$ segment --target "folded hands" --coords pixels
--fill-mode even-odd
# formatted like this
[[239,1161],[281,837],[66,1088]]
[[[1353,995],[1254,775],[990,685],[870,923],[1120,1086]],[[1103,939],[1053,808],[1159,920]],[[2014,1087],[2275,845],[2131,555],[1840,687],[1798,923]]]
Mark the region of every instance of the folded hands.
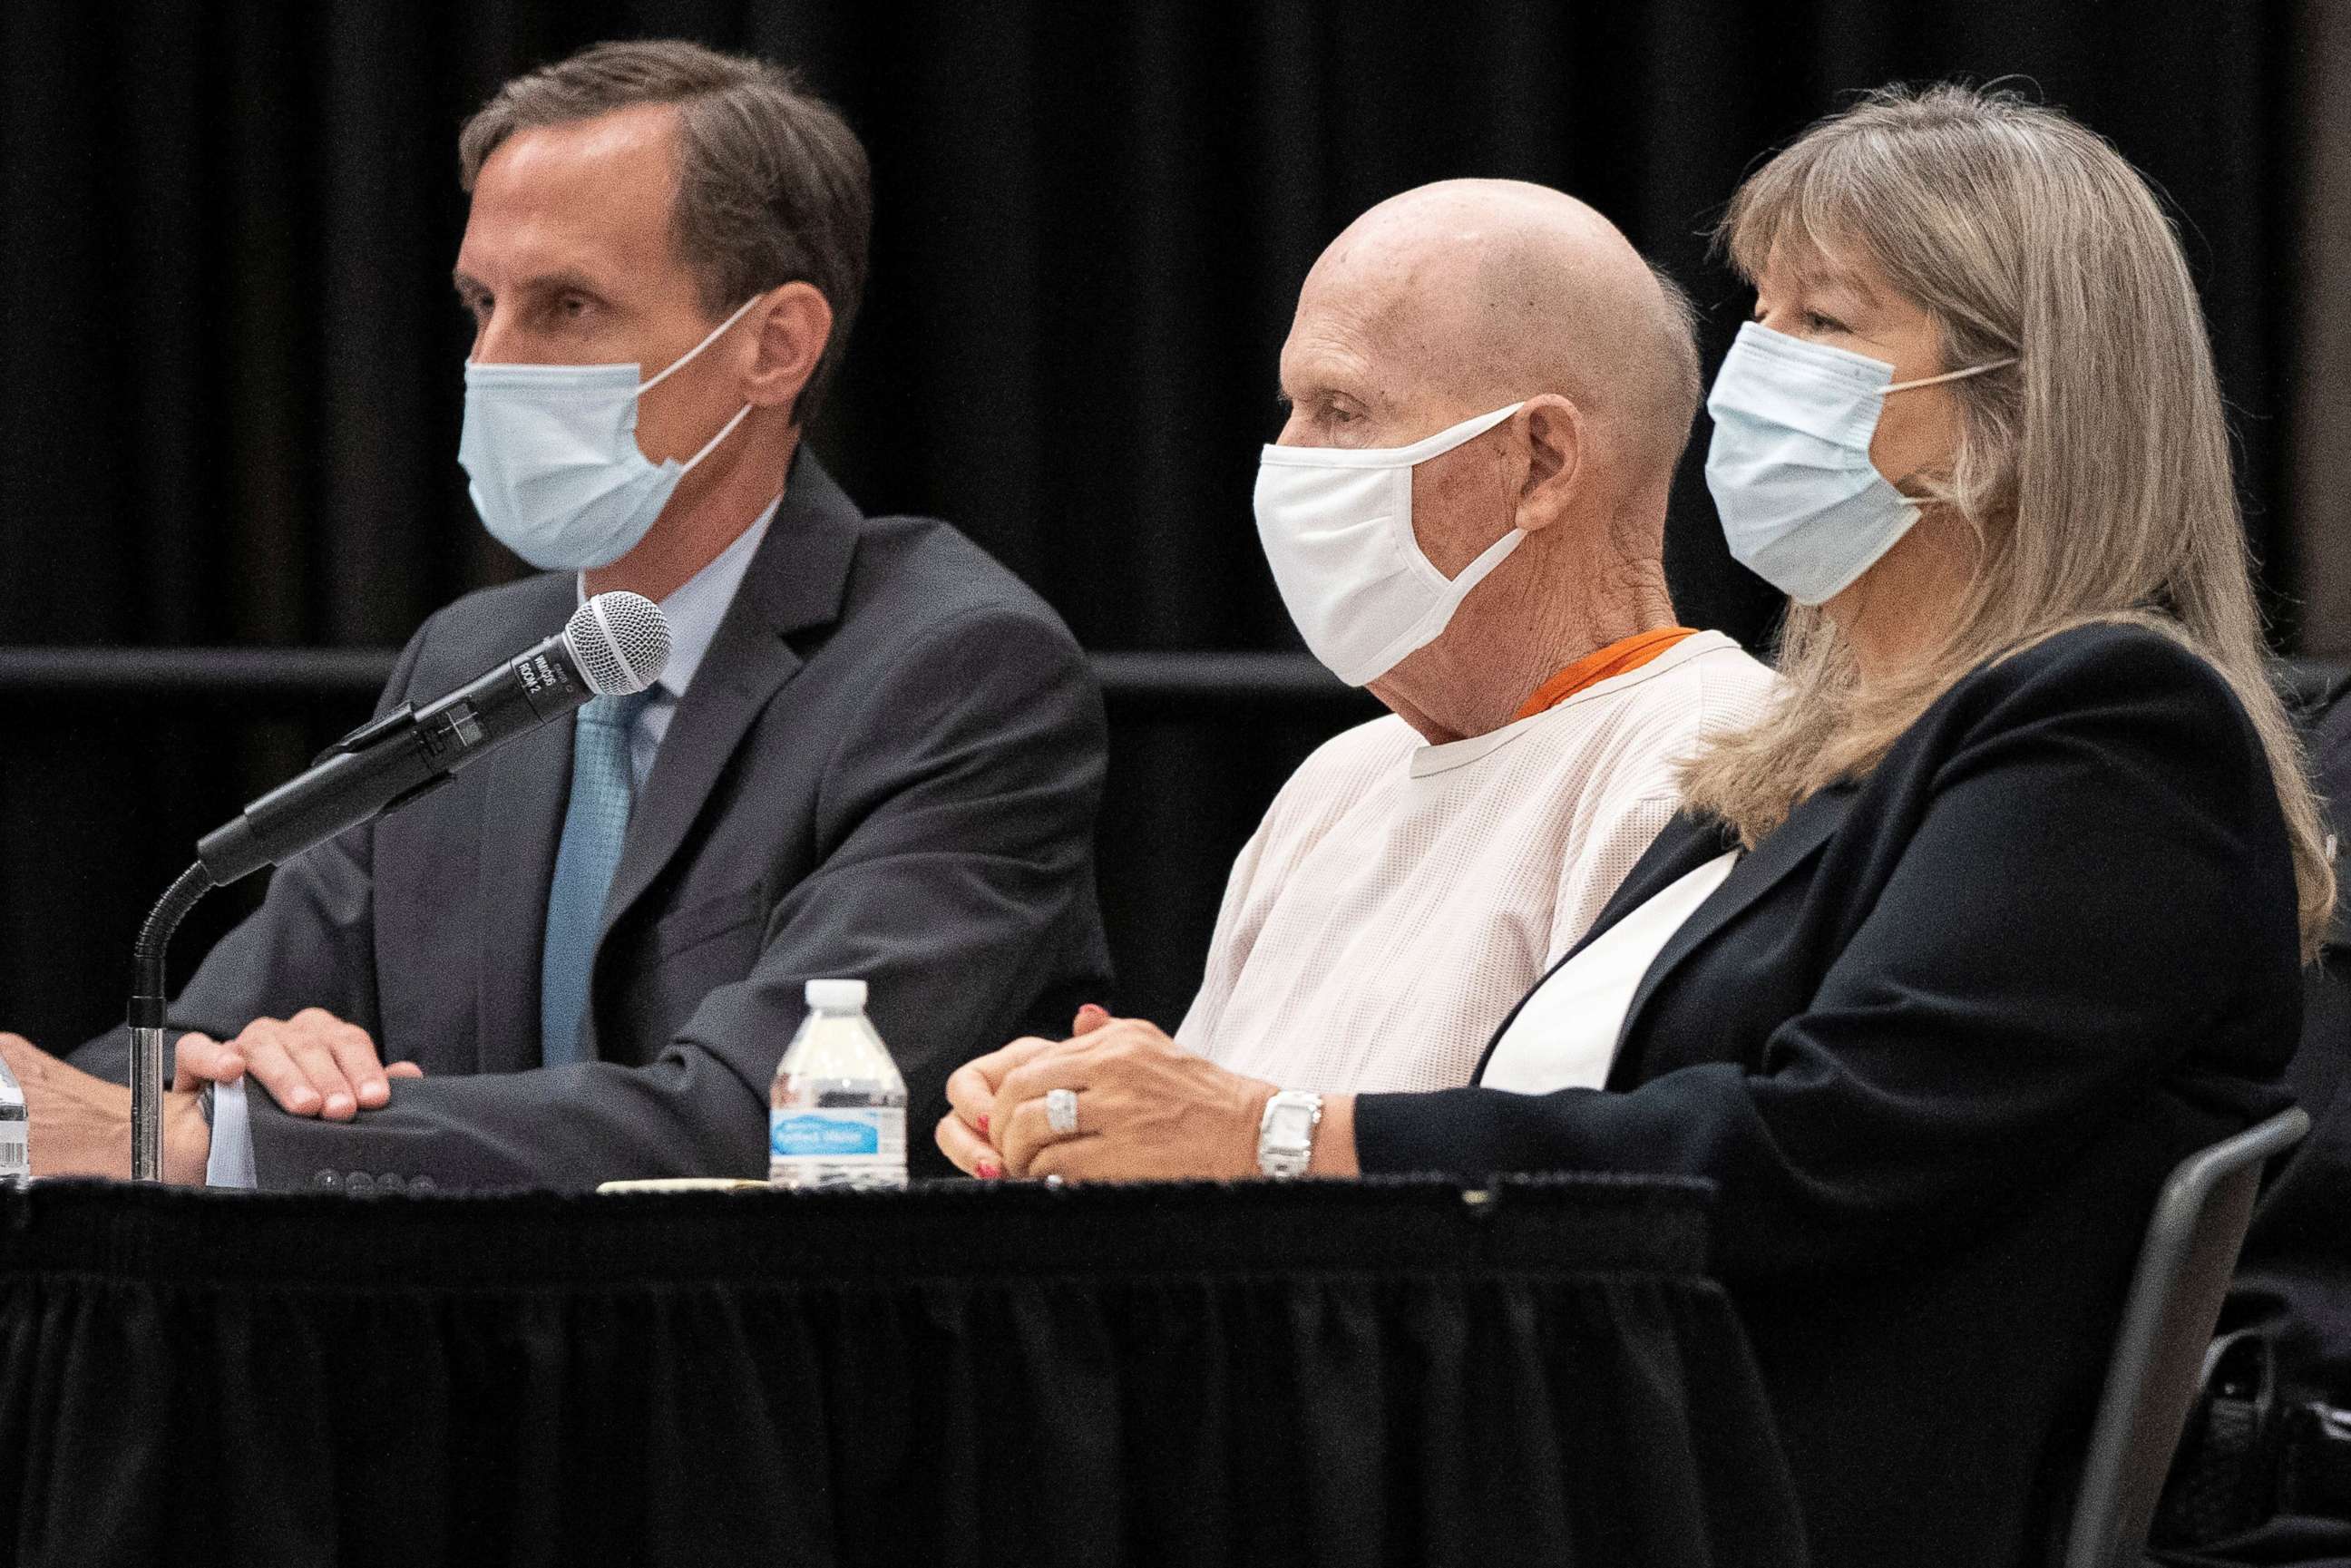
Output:
[[[1102,1180],[1240,1179],[1258,1176],[1257,1145],[1260,1117],[1277,1085],[1234,1073],[1176,1042],[1147,1020],[1116,1019],[1091,1005],[1080,1011],[1068,1040],[1023,1038],[963,1066],[947,1082],[950,1109],[935,1129],[939,1146],[963,1171],[987,1179],[1002,1176]],[[1075,1131],[1056,1131],[1046,1097],[1058,1089],[1075,1093]],[[1333,1145],[1327,1154],[1318,1146],[1316,1174],[1345,1174],[1353,1161]]]

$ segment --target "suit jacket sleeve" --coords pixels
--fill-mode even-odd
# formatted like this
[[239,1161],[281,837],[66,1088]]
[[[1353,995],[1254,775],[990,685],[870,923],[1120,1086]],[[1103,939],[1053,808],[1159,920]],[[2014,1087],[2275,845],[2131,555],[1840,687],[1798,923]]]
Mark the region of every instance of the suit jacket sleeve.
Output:
[[[381,1021],[374,981],[371,868],[373,826],[364,823],[287,861],[272,872],[262,905],[213,946],[170,1009],[173,1030],[204,1032],[225,1041],[258,1018],[285,1018],[311,1006],[322,1008],[376,1034]],[[128,1029],[119,1028],[85,1043],[71,1057],[77,1067],[119,1082],[129,1081]],[[374,710],[379,716],[406,698],[420,653],[433,628],[429,620],[404,649]]]
[[1091,841],[1104,768],[1103,717],[1081,654],[1061,628],[1025,611],[990,606],[949,619],[910,644],[839,737],[810,737],[834,747],[819,810],[822,861],[774,907],[753,972],[711,991],[656,1061],[643,1066],[595,1061],[508,1074],[395,1081],[392,1104],[343,1125],[288,1116],[259,1095],[252,1103],[257,1174],[264,1188],[308,1186],[320,1170],[431,1176],[441,1186],[585,1187],[603,1179],[691,1174],[765,1175],[768,1092],[774,1067],[804,1013],[802,985],[810,977],[861,977],[871,983],[870,1013],[909,1083],[909,1166],[925,1172],[949,1071],[1016,1033],[1040,974],[1062,973],[1094,937]]
[[1992,1219],[2158,1090],[2228,1099],[2242,1087],[2189,1059],[2196,1043],[2227,1036],[2233,1019],[2294,988],[2293,922],[2248,904],[2248,869],[2279,866],[2286,850],[2269,773],[2249,726],[2219,676],[2183,651],[2149,635],[2082,653],[2021,655],[1986,675],[1975,715],[1916,803],[1917,819],[1881,891],[1829,965],[1809,1008],[1770,1027],[1760,1065],[1715,1061],[1665,1072],[1624,1092],[1576,1089],[1534,1097],[1483,1089],[1364,1096],[1355,1113],[1359,1153],[1365,1170],[1502,1171],[1606,1169],[1709,1177],[1719,1186],[1719,1265],[1726,1275],[1815,1269],[1928,1247]]

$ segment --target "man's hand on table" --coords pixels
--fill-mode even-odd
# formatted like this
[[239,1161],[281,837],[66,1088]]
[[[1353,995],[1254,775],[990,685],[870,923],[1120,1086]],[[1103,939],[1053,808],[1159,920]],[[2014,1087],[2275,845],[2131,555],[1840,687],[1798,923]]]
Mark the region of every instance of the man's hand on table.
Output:
[[390,1078],[423,1076],[422,1067],[402,1061],[383,1065],[368,1031],[313,1007],[284,1019],[256,1019],[233,1040],[225,1044],[197,1032],[183,1036],[178,1043],[176,1088],[193,1088],[201,1082],[227,1082],[249,1073],[287,1113],[340,1122],[351,1120],[361,1109],[379,1109],[390,1102]]
[[[123,1179],[130,1178],[131,1090],[85,1073],[13,1034],[0,1033],[0,1052],[23,1088],[28,1114],[32,1173],[35,1176],[90,1176]],[[176,1089],[165,1095],[162,1119],[163,1179],[175,1184],[199,1186],[204,1183],[211,1135],[193,1090]]]

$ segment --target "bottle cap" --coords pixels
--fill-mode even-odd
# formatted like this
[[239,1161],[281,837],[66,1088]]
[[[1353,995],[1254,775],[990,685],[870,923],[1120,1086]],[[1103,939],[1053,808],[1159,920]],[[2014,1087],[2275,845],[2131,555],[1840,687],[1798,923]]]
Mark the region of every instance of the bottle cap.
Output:
[[806,981],[804,993],[806,1004],[812,1009],[833,1010],[862,1009],[867,1000],[868,989],[867,982],[862,979],[822,978]]

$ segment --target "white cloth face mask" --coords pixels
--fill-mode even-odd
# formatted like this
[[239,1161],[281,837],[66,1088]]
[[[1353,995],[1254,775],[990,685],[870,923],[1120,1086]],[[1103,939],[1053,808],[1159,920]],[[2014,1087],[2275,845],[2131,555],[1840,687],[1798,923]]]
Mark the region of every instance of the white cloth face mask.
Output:
[[1892,383],[1893,365],[1844,350],[1783,334],[1751,321],[1742,325],[1706,404],[1714,424],[1705,472],[1731,556],[1800,604],[1817,605],[1841,592],[1884,556],[1917,522],[1919,507],[1878,473],[1868,454],[1886,395],[1980,374],[2017,362],[2013,357],[1902,383]]
[[1283,601],[1311,651],[1344,683],[1361,687],[1443,632],[1462,600],[1524,540],[1524,531],[1513,528],[1449,580],[1420,550],[1411,522],[1412,468],[1499,426],[1524,404],[1518,402],[1449,427],[1408,446],[1371,449],[1266,445],[1262,451],[1253,505],[1260,540]]
[[752,409],[747,402],[687,462],[648,460],[635,440],[639,399],[702,353],[758,302],[756,295],[690,350],[653,377],[640,382],[641,366],[631,363],[582,365],[466,362],[465,414],[458,458],[469,476],[472,500],[490,534],[541,570],[592,570],[620,559],[643,539],[683,477],[733,432]]

